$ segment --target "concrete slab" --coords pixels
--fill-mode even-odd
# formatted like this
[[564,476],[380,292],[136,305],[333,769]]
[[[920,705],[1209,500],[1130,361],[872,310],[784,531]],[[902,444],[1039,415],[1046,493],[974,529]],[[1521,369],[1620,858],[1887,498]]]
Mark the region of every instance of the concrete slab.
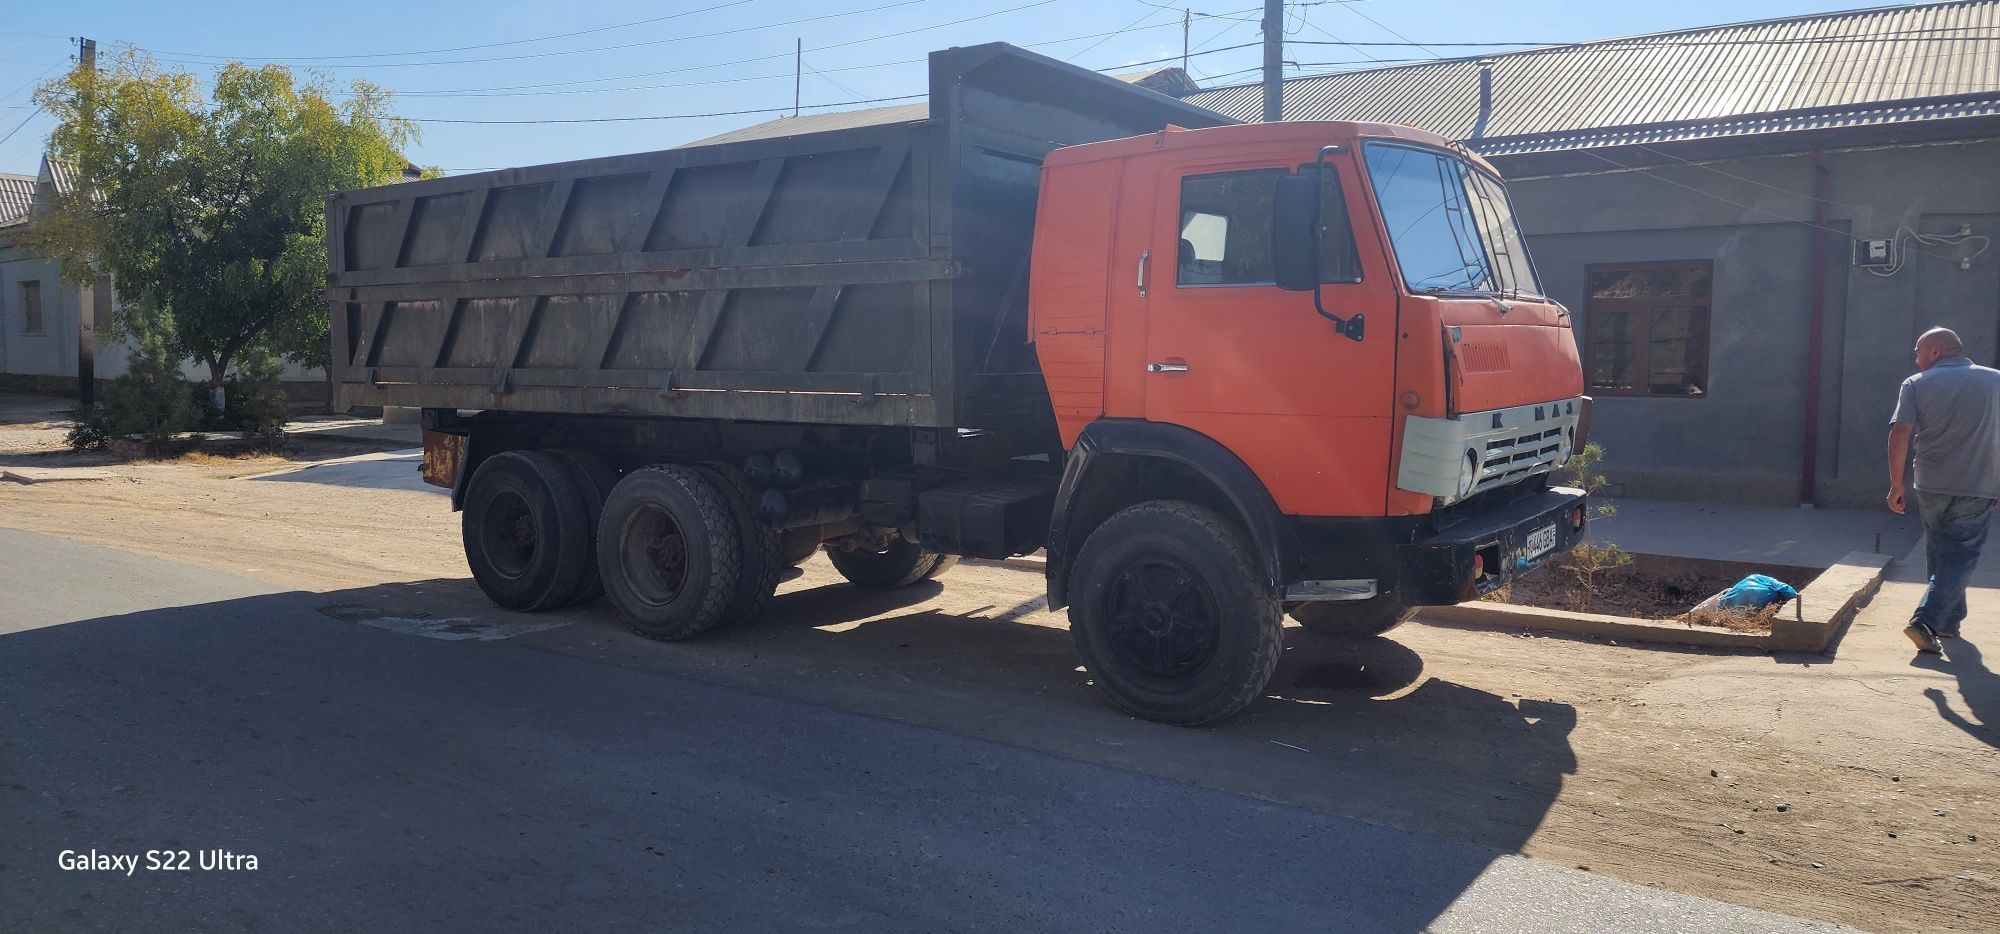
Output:
[[303,416],[289,421],[286,427],[287,435],[372,441],[416,446],[421,444],[422,434],[420,425],[413,423],[386,424],[376,419],[361,419],[344,416]]
[[445,490],[425,484],[418,473],[422,458],[422,449],[416,448],[351,456],[242,478],[254,481],[300,482],[365,489],[385,489],[446,494]]
[[1592,523],[1591,534],[1596,541],[1611,541],[1630,552],[1727,561],[1818,568],[1831,567],[1852,551],[1900,556],[1921,540],[1921,524],[1914,515],[1897,516],[1884,510],[1837,510],[1660,501],[1623,498],[1614,500],[1616,516]]

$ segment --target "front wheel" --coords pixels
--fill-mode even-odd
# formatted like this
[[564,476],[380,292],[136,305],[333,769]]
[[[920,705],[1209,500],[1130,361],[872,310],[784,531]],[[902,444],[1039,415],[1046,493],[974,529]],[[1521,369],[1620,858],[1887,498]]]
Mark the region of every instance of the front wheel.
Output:
[[1398,595],[1392,592],[1361,600],[1300,603],[1288,614],[1307,631],[1322,635],[1362,638],[1382,635],[1405,621],[1413,611],[1404,605]]
[[1242,709],[1261,693],[1275,670],[1282,643],[1281,604],[1256,570],[1253,551],[1242,532],[1216,512],[1184,501],[1155,501],[1130,507],[1114,515],[1089,536],[1073,567],[1070,616],[1073,639],[1085,667],[1114,702],[1135,716],[1177,725],[1197,725],[1222,719]]

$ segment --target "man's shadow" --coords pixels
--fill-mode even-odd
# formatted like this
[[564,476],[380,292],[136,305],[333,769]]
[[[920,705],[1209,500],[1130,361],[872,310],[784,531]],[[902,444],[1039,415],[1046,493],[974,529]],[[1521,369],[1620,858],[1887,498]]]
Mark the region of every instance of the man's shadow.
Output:
[[1950,674],[1956,678],[1960,697],[1976,719],[1970,720],[1950,707],[1944,690],[1929,687],[1923,692],[1936,706],[1941,718],[1985,743],[2000,748],[2000,677],[1988,669],[1977,646],[1961,640],[1950,640],[1945,656],[1924,655],[1913,663],[1919,667]]

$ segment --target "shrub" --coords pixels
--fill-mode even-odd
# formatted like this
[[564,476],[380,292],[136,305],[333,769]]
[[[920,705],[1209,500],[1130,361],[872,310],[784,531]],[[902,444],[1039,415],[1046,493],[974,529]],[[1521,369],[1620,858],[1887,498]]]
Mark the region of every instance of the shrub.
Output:
[[[1632,564],[1632,556],[1608,540],[1602,543],[1586,542],[1577,544],[1561,563],[1562,567],[1574,576],[1582,590],[1581,609],[1586,612],[1591,609],[1596,591],[1603,573]],[[1569,485],[1581,489],[1587,494],[1595,496],[1606,486],[1608,480],[1596,469],[1606,453],[1600,444],[1593,442],[1574,454],[1566,469],[1569,473]],[[1613,517],[1616,513],[1615,504],[1601,502],[1595,505],[1593,520],[1599,521]]]
[[231,429],[248,432],[269,442],[282,440],[289,414],[287,401],[279,380],[284,364],[276,355],[264,352],[249,357],[239,364],[237,371],[225,381],[225,408],[223,417]]
[[177,433],[193,428],[199,422],[199,411],[192,400],[190,384],[181,372],[180,360],[171,357],[167,350],[171,325],[163,315],[151,314],[140,308],[125,308],[124,324],[135,345],[128,358],[127,373],[113,381],[103,404],[104,417],[111,437],[140,436],[157,452]]
[[105,449],[114,437],[111,418],[103,405],[90,405],[76,407],[70,414],[73,424],[64,440],[73,451],[95,451]]

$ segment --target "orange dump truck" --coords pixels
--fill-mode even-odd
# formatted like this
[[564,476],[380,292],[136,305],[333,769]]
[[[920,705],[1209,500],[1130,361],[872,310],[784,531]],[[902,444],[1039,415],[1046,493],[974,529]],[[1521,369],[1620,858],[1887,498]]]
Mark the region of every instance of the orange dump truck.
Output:
[[1066,609],[1083,664],[1114,702],[1138,716],[1187,725],[1229,716],[1257,697],[1276,666],[1286,614],[1323,633],[1379,635],[1416,607],[1465,601],[1568,548],[1585,528],[1584,495],[1550,480],[1583,441],[1589,409],[1567,311],[1542,294],[1499,174],[1463,148],[1428,132],[1369,123],[1245,124],[1008,46],[988,45],[933,54],[929,112],[841,128],[337,193],[327,202],[335,377],[343,403],[423,408],[426,480],[452,489],[473,577],[500,606],[530,611],[604,598],[642,634],[674,641],[756,617],[784,569],[820,551],[854,585],[894,589],[941,576],[958,559],[1046,553],[1049,606]]

